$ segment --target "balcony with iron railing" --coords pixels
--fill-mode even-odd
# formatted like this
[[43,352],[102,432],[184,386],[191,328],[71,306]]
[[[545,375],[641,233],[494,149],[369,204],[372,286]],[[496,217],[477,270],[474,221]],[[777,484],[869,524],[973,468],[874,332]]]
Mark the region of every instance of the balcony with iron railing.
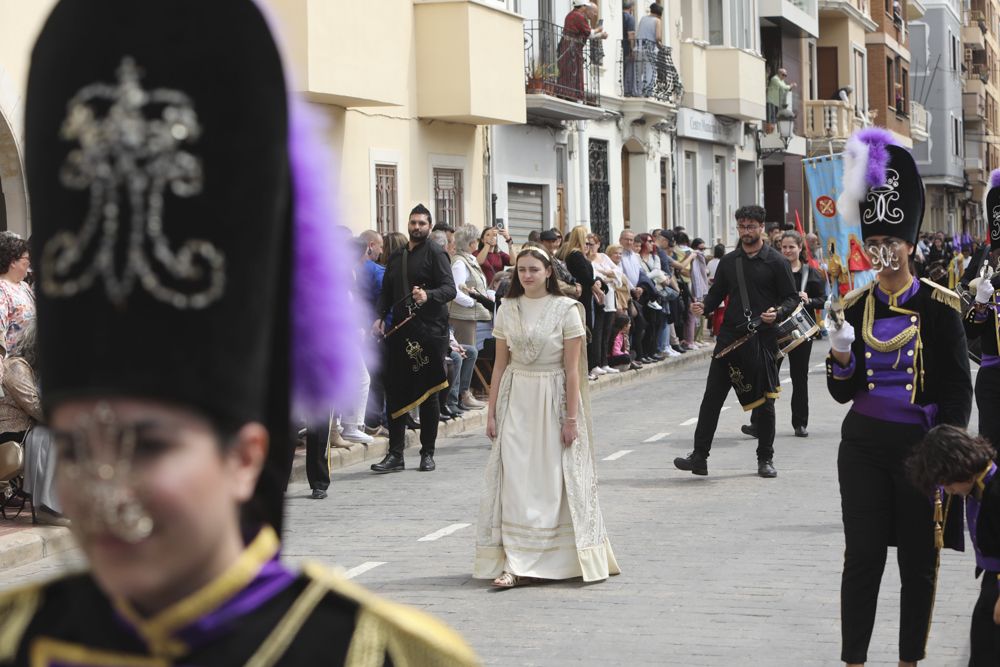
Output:
[[533,19],[524,21],[524,62],[528,117],[552,120],[581,120],[594,119],[602,117],[600,87],[600,65],[603,58],[603,43],[588,37],[564,34],[562,27],[547,21]]
[[988,83],[990,79],[990,66],[986,63],[973,63],[975,62],[967,64],[964,74],[965,78],[970,81],[978,81],[984,84]]
[[929,124],[930,120],[928,112],[920,103],[913,101],[909,101],[910,136],[915,142],[920,141],[927,141],[929,134]]
[[619,91],[623,98],[645,98],[676,106],[684,93],[680,75],[673,62],[672,49],[652,40],[640,40],[621,40],[618,44],[618,57]]
[[864,121],[860,112],[856,110],[848,103],[841,100],[805,100],[803,104],[805,117],[804,122],[804,135],[814,147],[820,147],[824,148],[831,144],[835,145],[844,143],[853,132],[864,127]]
[[867,32],[873,32],[878,28],[878,24],[872,19],[871,6],[870,0],[819,0],[818,7],[820,15],[834,15],[838,14],[847,16],[855,19],[861,22]]

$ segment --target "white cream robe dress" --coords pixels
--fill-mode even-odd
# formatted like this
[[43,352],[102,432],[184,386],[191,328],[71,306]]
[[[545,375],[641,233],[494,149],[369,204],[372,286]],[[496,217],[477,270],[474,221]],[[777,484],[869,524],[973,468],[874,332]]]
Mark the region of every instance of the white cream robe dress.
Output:
[[486,467],[478,521],[474,577],[495,578],[505,570],[519,576],[555,579],[581,577],[586,581],[601,580],[620,572],[605,531],[599,504],[584,353],[580,359],[581,394],[578,421],[579,438],[570,448],[561,443],[561,421],[565,411],[564,340],[586,336],[581,303],[565,297],[549,295],[535,300],[525,297],[505,299],[496,316],[494,335],[508,344],[511,358],[500,383],[496,409],[497,435]]

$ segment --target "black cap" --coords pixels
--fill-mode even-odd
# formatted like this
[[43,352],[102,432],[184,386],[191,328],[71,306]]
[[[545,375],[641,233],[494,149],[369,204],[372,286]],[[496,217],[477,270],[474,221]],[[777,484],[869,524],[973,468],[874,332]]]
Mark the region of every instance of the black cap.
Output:
[[539,237],[541,241],[554,241],[560,239],[562,235],[555,227],[542,231]]
[[280,529],[282,497],[292,457],[289,406],[289,316],[292,214],[286,85],[279,53],[260,9],[250,0],[64,0],[56,6],[41,33],[32,56],[26,104],[27,174],[32,205],[33,255],[36,270],[42,398],[48,410],[69,398],[123,396],[153,399],[194,408],[225,430],[256,420],[267,425],[271,438],[269,459],[257,488],[257,517]]

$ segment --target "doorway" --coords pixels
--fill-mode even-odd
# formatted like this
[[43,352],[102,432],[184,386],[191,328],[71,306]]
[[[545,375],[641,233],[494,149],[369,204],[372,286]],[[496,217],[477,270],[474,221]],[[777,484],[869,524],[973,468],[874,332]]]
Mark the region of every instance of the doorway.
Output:
[[609,196],[610,192],[609,171],[608,141],[593,139],[589,139],[589,146],[590,218],[591,231],[599,236],[605,245],[609,242],[610,230],[610,215]]
[[623,219],[625,229],[630,228],[631,224],[630,197],[630,170],[629,166],[630,160],[630,154],[627,149],[623,146],[621,150],[622,197]]
[[831,100],[836,99],[836,94],[839,86],[838,47],[817,47],[817,73],[818,83],[817,87],[818,99],[823,100]]

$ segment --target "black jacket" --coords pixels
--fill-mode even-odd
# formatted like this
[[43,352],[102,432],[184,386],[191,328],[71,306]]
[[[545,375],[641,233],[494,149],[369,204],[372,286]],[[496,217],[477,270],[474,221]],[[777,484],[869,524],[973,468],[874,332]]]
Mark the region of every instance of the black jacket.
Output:
[[[411,251],[406,247],[396,251],[389,259],[378,304],[378,315],[383,318],[392,310],[394,323],[402,322],[406,318],[404,296],[410,295],[413,286],[419,286],[427,293],[428,301],[416,311],[416,320],[423,324],[426,335],[448,338],[448,305],[457,294],[448,253],[434,242],[425,241]],[[408,253],[406,259],[408,275],[404,278],[402,271],[404,253]]]

